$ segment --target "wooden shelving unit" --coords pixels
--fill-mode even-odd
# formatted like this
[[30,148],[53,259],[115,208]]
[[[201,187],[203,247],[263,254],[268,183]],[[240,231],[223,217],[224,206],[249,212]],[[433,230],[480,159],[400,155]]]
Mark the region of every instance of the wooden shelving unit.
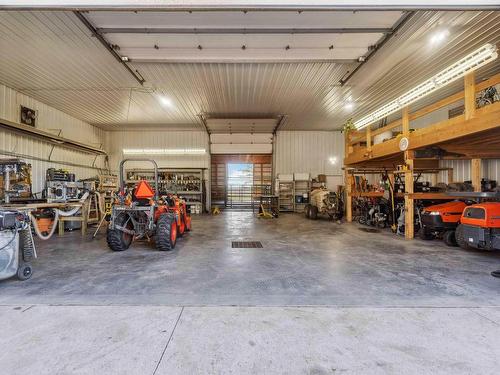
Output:
[[[473,71],[464,77],[464,90],[411,113],[408,107],[403,108],[401,118],[379,129],[373,130],[368,126],[365,131],[346,132],[344,157],[346,189],[346,216],[348,221],[352,221],[352,198],[357,196],[349,182],[353,171],[374,168],[393,170],[394,165],[405,165],[406,169],[396,173],[403,173],[405,182],[405,220],[406,226],[405,237],[414,238],[414,199],[451,199],[444,193],[414,193],[413,177],[417,170],[439,170],[439,159],[471,159],[471,177],[475,192],[481,190],[481,171],[482,159],[500,158],[500,101],[476,109],[476,93],[500,83],[500,73],[488,79],[476,84]],[[464,113],[460,115],[410,132],[410,121],[414,120],[464,99]],[[446,152],[439,158],[417,158],[415,152],[430,147],[438,147]],[[376,145],[372,143],[373,137],[397,128],[401,129],[402,135]],[[401,137],[408,138],[408,148],[404,151],[400,151],[399,144]],[[454,176],[448,170],[449,180]]]
[[[197,212],[201,213],[203,208],[204,192],[203,169],[195,169],[187,168],[183,169],[163,168],[159,168],[158,171],[160,193],[164,194],[169,193],[175,194],[183,198],[188,206],[192,206],[192,212]],[[154,181],[154,171],[151,169],[132,169],[126,171],[126,183],[129,187],[134,185],[140,180],[145,180],[151,183]]]

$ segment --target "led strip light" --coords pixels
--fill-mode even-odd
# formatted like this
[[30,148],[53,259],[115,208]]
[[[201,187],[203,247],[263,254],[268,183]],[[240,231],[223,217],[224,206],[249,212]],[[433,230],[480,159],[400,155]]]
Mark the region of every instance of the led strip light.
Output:
[[123,154],[140,155],[201,155],[206,153],[206,149],[198,148],[181,148],[177,149],[123,149]]
[[396,99],[376,110],[370,114],[353,123],[357,130],[361,129],[385,117],[422,98],[446,85],[483,66],[494,60],[498,57],[498,52],[496,46],[488,43],[463,58],[440,72],[428,80],[410,90]]

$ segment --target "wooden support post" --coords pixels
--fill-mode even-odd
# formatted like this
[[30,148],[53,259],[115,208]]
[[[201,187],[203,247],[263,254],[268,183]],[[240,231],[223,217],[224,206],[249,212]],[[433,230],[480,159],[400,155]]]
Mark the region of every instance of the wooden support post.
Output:
[[464,100],[465,110],[464,115],[466,120],[472,119],[475,115],[476,110],[475,89],[475,76],[474,72],[470,72],[464,76]]
[[[414,193],[413,171],[414,163],[414,153],[411,149],[404,152],[404,161],[407,169],[404,175],[405,183],[405,237],[411,240],[414,236],[414,200],[409,195]],[[405,106],[402,111],[402,132],[404,137],[408,137],[410,133],[409,108]]]
[[409,109],[407,106],[402,109],[402,132],[404,137],[408,137],[410,132]]
[[372,142],[371,131],[371,126],[369,125],[366,129],[366,145],[367,151],[371,151]]
[[432,186],[436,186],[438,182],[438,173],[432,173],[431,178],[431,182]]
[[345,186],[346,212],[346,218],[347,222],[352,222],[352,187],[350,175],[349,176],[348,170],[344,171]]
[[481,159],[472,159],[471,162],[471,178],[473,187],[475,192],[481,192]]
[[414,239],[414,200],[409,196],[414,193],[413,169],[414,165],[414,151],[405,151],[404,156],[406,167],[408,168],[405,173],[405,238],[410,239]]
[[453,182],[453,169],[448,169],[447,173],[448,175],[447,185],[448,184],[449,184]]

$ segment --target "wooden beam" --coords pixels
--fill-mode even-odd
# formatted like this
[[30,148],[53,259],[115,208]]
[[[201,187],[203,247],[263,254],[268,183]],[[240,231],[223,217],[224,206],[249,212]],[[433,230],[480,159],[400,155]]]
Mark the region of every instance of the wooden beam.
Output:
[[407,106],[402,109],[402,132],[404,137],[408,137],[410,132],[410,124],[409,113],[409,109]]
[[372,130],[372,137],[386,132],[393,129],[398,127],[401,126],[401,119],[399,119],[392,122],[381,128],[374,130]]
[[481,159],[472,159],[471,162],[471,178],[473,187],[475,192],[481,192]]
[[[464,98],[464,91],[461,91],[448,97],[444,98],[439,101],[424,107],[410,114],[410,121],[414,120],[418,118],[426,115],[439,109],[454,103]],[[481,91],[491,86],[496,85],[500,83],[500,72],[490,78],[475,85],[475,92]],[[383,133],[398,127],[402,124],[401,118],[392,122],[381,128],[372,131],[372,137]],[[356,138],[354,142],[360,142],[362,138]]]
[[[463,115],[458,116],[451,119],[442,121],[430,126],[415,131],[410,134],[410,148],[415,149],[471,135],[483,131],[495,129],[500,126],[500,102],[496,102],[476,110],[475,116],[467,121]],[[500,157],[500,149],[499,154]]]
[[469,120],[475,117],[476,110],[475,91],[475,73],[471,72],[464,76],[464,93],[465,113],[464,111],[465,120]]
[[411,196],[414,192],[413,172],[414,162],[413,164],[414,155],[413,151],[409,150],[404,152],[405,162],[407,169],[405,175],[405,238],[410,239],[414,239],[414,201]]
[[[409,134],[410,144],[410,149],[416,149],[428,146],[451,141],[460,138],[469,136],[473,134],[489,130],[497,129],[500,125],[500,101],[475,110],[475,116],[468,120],[462,115],[446,120],[437,123],[424,128],[418,129]],[[399,140],[395,138],[382,143],[373,145],[369,154],[365,148],[358,148],[352,151],[343,163],[346,165],[352,165],[378,158],[384,158],[400,153],[399,146]],[[500,157],[500,150],[498,150],[498,157]]]
[[346,202],[346,218],[347,222],[352,222],[352,190],[351,177],[348,172],[347,168],[344,172],[345,190],[346,198],[345,196]]
[[368,126],[366,129],[366,147],[369,152],[371,149],[372,141],[371,130],[371,126]]
[[447,177],[447,183],[449,184],[453,182],[453,169],[449,169],[451,170],[448,170]]

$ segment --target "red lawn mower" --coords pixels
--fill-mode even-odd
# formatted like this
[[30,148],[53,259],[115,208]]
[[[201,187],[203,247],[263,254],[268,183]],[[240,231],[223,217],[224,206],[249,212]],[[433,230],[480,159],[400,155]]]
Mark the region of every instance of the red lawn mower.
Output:
[[465,249],[472,248],[488,250],[500,250],[500,202],[483,202],[485,203],[474,204],[464,209],[459,225],[456,230],[456,239],[458,244]]
[[[113,207],[111,218],[107,233],[107,244],[114,251],[123,251],[129,248],[134,240],[145,238],[153,238],[158,249],[162,251],[169,251],[175,247],[178,237],[182,237],[184,233],[191,230],[191,218],[187,210],[185,201],[171,194],[159,198],[158,169],[156,162],[150,159],[135,158],[137,159],[125,159],[121,161],[119,170],[120,184],[119,198]],[[126,192],[124,177],[124,164],[128,161],[144,161],[151,162],[154,167],[154,191],[146,181],[141,180],[130,194]]]
[[469,204],[458,200],[425,207],[421,214],[421,228],[419,232],[420,238],[424,240],[431,240],[439,236],[443,236],[443,241],[449,246],[457,246],[457,242],[455,236],[455,231],[460,222],[463,211]]

